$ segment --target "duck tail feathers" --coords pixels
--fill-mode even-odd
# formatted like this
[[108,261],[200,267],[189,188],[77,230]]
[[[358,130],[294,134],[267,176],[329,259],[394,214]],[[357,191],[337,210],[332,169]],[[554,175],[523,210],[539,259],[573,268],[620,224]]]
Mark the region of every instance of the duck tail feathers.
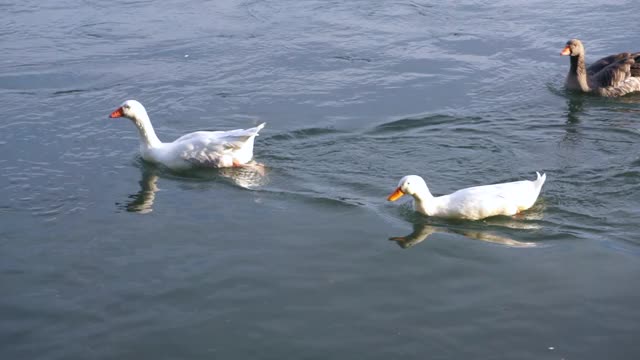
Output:
[[542,175],[538,172],[536,172],[537,176],[537,178],[535,181],[535,182],[539,189],[540,188],[542,187],[546,180],[546,175],[544,172]]
[[263,129],[265,127],[266,123],[267,122],[264,122],[255,127],[256,133]]
[[255,127],[244,130],[246,132],[251,136],[257,136],[260,130],[261,130],[265,127],[266,123],[267,122],[263,122]]

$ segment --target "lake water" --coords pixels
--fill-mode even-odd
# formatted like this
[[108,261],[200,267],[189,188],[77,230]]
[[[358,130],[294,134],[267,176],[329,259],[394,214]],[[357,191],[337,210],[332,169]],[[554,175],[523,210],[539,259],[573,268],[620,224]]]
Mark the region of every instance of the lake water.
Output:
[[[4,1],[1,6],[0,94],[3,112],[0,128],[0,359],[640,359],[640,228],[640,95],[611,100],[565,93],[562,85],[570,62],[558,54],[569,38],[583,39],[589,60],[621,51],[640,51],[636,0],[586,4],[576,1],[322,1],[318,0],[214,1]],[[193,130],[247,128],[265,120],[268,124],[256,141],[255,158],[266,165],[266,175],[244,170],[172,172],[141,162],[135,128],[128,120],[106,118],[122,101],[133,98],[144,103],[161,139],[168,141]],[[414,214],[407,199],[390,204],[385,199],[405,174],[421,174],[436,195],[468,186],[535,178],[535,171],[547,172],[547,182],[535,207],[516,218],[500,217],[477,222],[430,219]]]

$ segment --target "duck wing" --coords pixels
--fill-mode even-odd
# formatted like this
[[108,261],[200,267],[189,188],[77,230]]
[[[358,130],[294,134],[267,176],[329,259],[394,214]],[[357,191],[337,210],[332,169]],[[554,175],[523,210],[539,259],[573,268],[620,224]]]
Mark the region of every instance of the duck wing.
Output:
[[528,195],[536,190],[533,181],[524,180],[515,182],[478,186],[460,190],[452,194],[452,197],[457,198],[460,202],[473,203],[481,207],[503,206],[505,202],[521,203],[531,195]]
[[535,181],[526,180],[473,187],[460,190],[450,195],[450,203],[454,205],[459,213],[464,214],[466,218],[479,219],[496,215],[513,215],[518,212],[529,208],[534,204],[546,179],[546,175],[537,173],[538,177]]

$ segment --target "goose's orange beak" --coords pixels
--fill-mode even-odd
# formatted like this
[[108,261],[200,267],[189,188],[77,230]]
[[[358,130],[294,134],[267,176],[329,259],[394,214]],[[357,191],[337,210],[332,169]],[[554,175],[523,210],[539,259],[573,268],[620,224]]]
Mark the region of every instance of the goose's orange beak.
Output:
[[395,201],[404,195],[404,192],[398,187],[393,193],[388,196],[387,200],[390,201]]
[[122,106],[111,113],[109,117],[112,118],[118,118],[123,116],[123,111]]
[[571,51],[569,46],[567,46],[561,51],[560,55],[567,56],[565,55],[570,55]]

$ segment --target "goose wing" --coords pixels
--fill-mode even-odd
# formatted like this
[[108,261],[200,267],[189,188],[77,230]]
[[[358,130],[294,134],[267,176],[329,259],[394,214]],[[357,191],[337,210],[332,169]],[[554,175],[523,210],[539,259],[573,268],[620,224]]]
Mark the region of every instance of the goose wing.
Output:
[[612,63],[617,62],[628,57],[629,53],[619,53],[621,54],[616,54],[605,57],[600,59],[587,67],[587,71],[588,75],[592,75],[596,74]]
[[253,151],[253,139],[264,126],[264,123],[257,127],[248,129],[242,129],[227,131],[200,131],[188,134],[181,137],[174,142],[180,157],[184,160],[198,166],[206,166],[213,167],[230,166],[234,159],[239,158],[242,160],[248,158],[244,162],[248,161],[252,157]]
[[592,80],[596,86],[603,88],[613,86],[614,88],[632,76],[631,70],[633,65],[634,67],[634,72],[640,71],[640,68],[634,66],[636,65],[636,60],[631,53],[623,53],[611,56],[600,60],[589,68],[588,72],[595,71],[592,75]]

